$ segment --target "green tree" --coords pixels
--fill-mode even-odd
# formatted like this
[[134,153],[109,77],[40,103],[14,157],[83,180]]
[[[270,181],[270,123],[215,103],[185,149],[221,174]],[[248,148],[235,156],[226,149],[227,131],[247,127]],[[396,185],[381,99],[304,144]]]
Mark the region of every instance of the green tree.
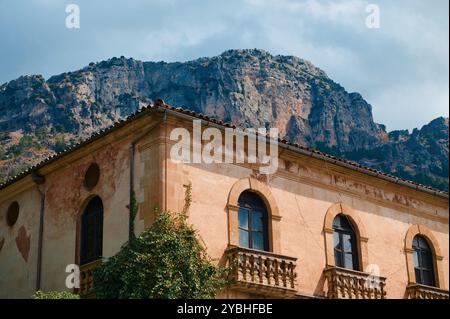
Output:
[[22,136],[18,144],[10,146],[8,150],[8,154],[12,154],[13,156],[17,156],[21,154],[28,149],[33,146],[34,146],[33,138],[29,135],[25,135],[23,136]]
[[58,138],[56,141],[54,148],[54,150],[58,153],[63,152],[67,147],[67,145],[64,139],[65,138]]
[[54,131],[59,133],[64,132],[64,127],[60,124],[56,124],[54,127]]
[[5,151],[4,147],[0,146],[0,160],[2,160],[6,158],[6,149]]
[[37,129],[35,133],[35,135],[38,139],[39,140],[44,140],[47,135],[47,131],[45,127],[40,127],[42,128]]
[[227,284],[225,279],[226,268],[214,265],[199,241],[197,233],[192,226],[187,224],[184,213],[160,212],[153,224],[138,237],[125,244],[117,254],[109,259],[94,271],[94,289],[97,298],[119,299],[136,298],[142,299],[155,298],[173,299],[178,298],[213,298],[219,290]]

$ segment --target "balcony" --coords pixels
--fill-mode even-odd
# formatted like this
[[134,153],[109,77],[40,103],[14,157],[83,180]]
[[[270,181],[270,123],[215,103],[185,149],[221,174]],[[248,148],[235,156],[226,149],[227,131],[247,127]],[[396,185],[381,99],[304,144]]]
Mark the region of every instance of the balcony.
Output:
[[280,298],[289,298],[294,296],[297,292],[296,285],[296,258],[279,255],[267,252],[244,248],[234,247],[227,250],[228,261],[232,268],[229,275],[229,279],[233,282],[232,289],[238,290],[243,292],[252,293],[265,296]]
[[78,291],[78,292],[82,298],[95,298],[95,294],[93,290],[93,270],[101,264],[101,260],[97,260],[80,266],[80,287]]
[[372,276],[368,273],[335,267],[331,267],[324,270],[324,274],[326,278],[328,286],[327,297],[337,299],[385,299],[386,294],[385,289],[385,282],[386,278]]
[[406,294],[408,299],[449,299],[449,291],[444,290],[439,288],[428,286],[417,284],[409,284],[406,290]]

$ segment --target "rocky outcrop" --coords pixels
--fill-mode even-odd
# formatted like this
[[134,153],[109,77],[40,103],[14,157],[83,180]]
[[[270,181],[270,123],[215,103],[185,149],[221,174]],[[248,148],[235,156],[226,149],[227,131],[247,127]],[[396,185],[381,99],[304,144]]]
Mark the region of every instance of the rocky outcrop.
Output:
[[4,177],[15,173],[23,167],[38,159],[41,154],[54,152],[81,138],[122,118],[157,98],[162,98],[169,104],[180,106],[240,125],[255,127],[277,127],[281,135],[291,141],[332,153],[393,174],[444,189],[448,189],[448,119],[437,119],[411,134],[407,131],[386,132],[385,127],[373,121],[371,106],[357,93],[350,93],[309,62],[293,56],[274,56],[262,50],[229,50],[216,57],[202,58],[184,63],[142,62],[122,57],[91,64],[81,70],[62,74],[46,80],[40,76],[24,76],[0,86],[0,173]]

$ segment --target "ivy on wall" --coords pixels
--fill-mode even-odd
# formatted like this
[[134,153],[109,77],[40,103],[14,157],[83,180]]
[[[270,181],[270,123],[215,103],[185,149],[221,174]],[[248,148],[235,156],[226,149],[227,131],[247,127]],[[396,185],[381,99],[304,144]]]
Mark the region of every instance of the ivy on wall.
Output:
[[[115,299],[134,298],[144,299],[149,298],[183,298],[187,299],[196,298],[214,298],[219,290],[226,286],[225,274],[227,269],[214,264],[199,241],[198,235],[193,227],[187,223],[185,214],[190,203],[189,199],[181,213],[165,212],[159,212],[152,226],[123,246],[119,252],[94,270],[94,290],[97,298]],[[188,189],[187,193],[190,198],[190,190]],[[132,211],[133,217],[137,214]],[[137,205],[132,205],[134,210]]]

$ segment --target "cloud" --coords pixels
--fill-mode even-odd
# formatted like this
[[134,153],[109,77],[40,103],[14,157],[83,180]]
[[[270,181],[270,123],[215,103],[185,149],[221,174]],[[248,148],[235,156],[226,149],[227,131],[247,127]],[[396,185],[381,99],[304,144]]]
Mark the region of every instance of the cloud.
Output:
[[[204,0],[136,0],[122,1],[54,0],[14,1],[0,0],[0,82],[11,80],[23,74],[41,73],[46,77],[85,66],[90,62],[122,55],[142,60],[185,61],[199,57],[216,55],[230,48],[263,48],[274,54],[295,55],[308,60],[320,67],[334,80],[349,90],[359,92],[372,104],[375,120],[387,125],[388,129],[411,128],[421,126],[438,115],[448,116],[448,84],[449,67],[448,0],[402,0],[279,0],[275,1],[251,0],[208,1]],[[76,30],[65,29],[65,6],[70,3],[79,4],[81,12],[81,28]],[[370,2],[380,6],[381,29],[369,29],[365,27],[366,7]]]

